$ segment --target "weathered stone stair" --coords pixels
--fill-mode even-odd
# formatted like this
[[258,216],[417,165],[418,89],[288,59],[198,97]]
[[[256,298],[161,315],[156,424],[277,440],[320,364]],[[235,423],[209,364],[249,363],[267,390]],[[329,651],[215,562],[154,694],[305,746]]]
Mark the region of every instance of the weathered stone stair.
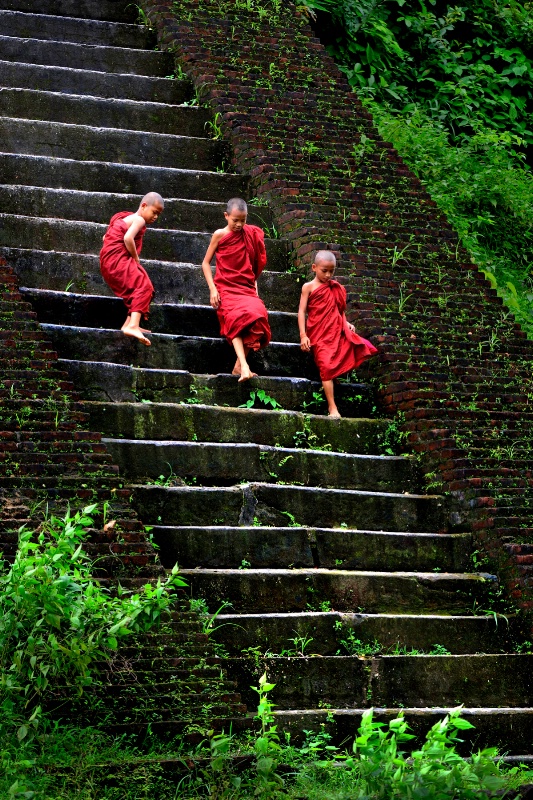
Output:
[[[299,736],[304,729],[324,724],[340,739],[352,734],[364,707],[378,704],[385,719],[403,706],[414,727],[424,730],[440,712],[433,707],[464,704],[478,727],[479,743],[500,744],[514,752],[530,752],[530,658],[507,654],[511,621],[471,610],[488,608],[488,591],[498,585],[495,576],[470,570],[470,532],[451,527],[445,499],[420,493],[413,459],[383,454],[388,421],[371,417],[374,397],[366,384],[345,384],[340,388],[344,418],[338,422],[312,413],[317,375],[311,360],[299,351],[295,313],[299,292],[299,276],[287,271],[286,244],[277,238],[267,241],[269,264],[259,288],[270,310],[275,343],[254,361],[263,376],[242,387],[229,374],[233,353],[220,339],[199,264],[227,197],[248,192],[246,176],[221,173],[226,146],[205,136],[206,109],[179,105],[193,96],[188,81],[167,78],[175,69],[169,53],[149,51],[156,37],[143,26],[133,25],[119,2],[43,3],[41,14],[26,0],[0,2],[0,104],[2,129],[0,252],[13,265],[46,333],[84,400],[80,405],[133,488],[134,503],[144,523],[152,525],[165,567],[180,562],[195,597],[204,597],[212,613],[229,601],[233,612],[219,614],[215,637],[228,652],[227,668],[252,704],[248,687],[265,667],[275,682],[279,725]],[[144,349],[116,332],[125,314],[100,278],[97,253],[106,221],[117,209],[134,208],[139,196],[152,188],[165,196],[167,206],[159,224],[147,233],[143,262],[152,276],[157,292],[152,318],[152,348]],[[355,640],[406,649],[407,654],[358,659],[341,642]],[[284,407],[276,411],[241,407],[259,387]],[[411,647],[429,653],[437,643],[451,652],[450,656],[408,655]],[[157,663],[162,691],[176,664]],[[250,220],[269,226],[268,209],[257,207]],[[159,709],[162,727],[173,710]]]

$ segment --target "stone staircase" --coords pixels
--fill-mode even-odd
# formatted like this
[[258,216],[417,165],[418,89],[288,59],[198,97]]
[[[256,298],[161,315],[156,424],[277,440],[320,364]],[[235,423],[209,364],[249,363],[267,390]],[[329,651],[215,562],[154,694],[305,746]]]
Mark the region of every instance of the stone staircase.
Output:
[[[484,612],[498,583],[495,575],[472,571],[472,534],[452,528],[444,497],[420,493],[416,465],[410,457],[383,454],[391,425],[376,416],[370,386],[351,382],[340,386],[342,421],[321,416],[315,365],[299,350],[296,316],[300,277],[290,270],[285,240],[267,239],[268,267],[258,287],[269,309],[274,343],[253,362],[261,376],[243,387],[229,375],[233,353],[220,338],[199,264],[228,197],[249,192],[247,176],[225,173],[226,143],[207,137],[208,109],[195,106],[191,83],[175,77],[172,54],[154,51],[155,35],[131,19],[132,9],[111,0],[42,3],[42,15],[26,0],[0,1],[0,106],[2,114],[0,253],[16,269],[24,299],[32,303],[42,327],[83,399],[81,406],[131,487],[134,506],[157,542],[164,567],[179,563],[195,598],[202,598],[217,617],[213,637],[227,653],[225,664],[247,703],[255,702],[249,687],[265,669],[276,683],[277,723],[297,740],[305,729],[323,727],[339,740],[353,734],[364,708],[375,705],[385,720],[402,708],[417,731],[424,731],[448,707],[464,704],[477,729],[468,743],[499,744],[517,754],[532,751],[530,657],[511,654],[512,621]],[[122,302],[111,296],[99,273],[97,252],[109,217],[118,210],[134,209],[140,196],[153,189],[167,200],[163,217],[146,235],[143,261],[156,287],[151,348],[144,348],[117,332],[125,316]],[[276,410],[245,406],[261,388],[280,405]],[[272,228],[268,207],[251,205],[250,221]],[[161,686],[172,676],[173,664],[159,663]],[[365,644],[378,653],[369,659],[357,657]],[[439,645],[451,655],[429,655]]]

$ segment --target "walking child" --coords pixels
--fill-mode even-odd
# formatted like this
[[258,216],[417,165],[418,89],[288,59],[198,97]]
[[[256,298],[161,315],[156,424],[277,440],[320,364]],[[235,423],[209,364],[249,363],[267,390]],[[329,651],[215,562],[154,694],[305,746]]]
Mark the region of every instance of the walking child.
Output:
[[140,327],[141,318],[147,318],[154,293],[154,287],[146,271],[141,265],[139,258],[146,226],[156,221],[164,209],[164,201],[158,193],[151,192],[143,197],[136,212],[124,211],[116,213],[111,219],[107,230],[103,238],[104,243],[100,253],[100,267],[102,276],[115,295],[121,297],[127,307],[127,317],[121,329],[125,335],[139,339],[145,346],[150,346],[151,342],[145,335],[149,331]]
[[[228,201],[225,214],[226,226],[216,231],[213,235],[201,267],[210,291],[210,304],[217,311],[221,333],[234,348],[237,358],[232,374],[239,377],[239,383],[256,376],[249,367],[247,357],[250,351],[256,351],[267,346],[271,338],[271,334],[266,307],[258,295],[257,280],[266,265],[266,254],[263,231],[259,227],[247,224],[247,204],[240,198],[233,198]],[[213,280],[210,261],[216,256],[216,272]]]
[[368,341],[357,334],[353,325],[347,322],[345,314],[346,304],[346,289],[333,278],[336,264],[335,255],[330,251],[321,250],[316,253],[312,269],[315,274],[314,279],[303,286],[298,314],[298,321],[300,333],[301,349],[306,352],[312,351],[319,372],[328,406],[329,416],[337,418],[341,416],[336,405],[334,397],[334,379],[358,367],[363,362],[377,353],[377,349]]

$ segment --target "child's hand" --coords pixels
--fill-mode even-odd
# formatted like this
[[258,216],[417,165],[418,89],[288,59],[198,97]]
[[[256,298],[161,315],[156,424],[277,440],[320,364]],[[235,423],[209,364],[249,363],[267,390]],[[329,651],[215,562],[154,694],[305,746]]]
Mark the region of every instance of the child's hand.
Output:
[[213,288],[210,292],[210,305],[215,309],[219,308],[220,302],[220,296],[217,289]]
[[311,350],[311,346],[310,339],[306,335],[301,337],[301,350],[305,352],[309,352]]
[[347,325],[349,329],[352,333],[354,333],[356,332],[355,327],[353,324],[349,323],[347,323]]

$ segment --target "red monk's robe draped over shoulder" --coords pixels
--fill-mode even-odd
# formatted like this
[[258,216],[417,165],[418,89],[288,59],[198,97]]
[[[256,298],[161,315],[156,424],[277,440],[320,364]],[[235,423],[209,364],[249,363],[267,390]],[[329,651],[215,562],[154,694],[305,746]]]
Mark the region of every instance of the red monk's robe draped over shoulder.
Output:
[[[114,215],[111,219],[104,238],[104,243],[100,253],[100,267],[103,278],[115,294],[123,299],[129,313],[139,312],[144,316],[148,315],[150,304],[154,294],[154,288],[146,271],[143,267],[137,264],[127,250],[123,240],[128,227],[123,219],[135,212],[123,211]],[[146,230],[145,225],[135,237],[135,245],[139,255],[141,251],[143,237]]]
[[368,341],[350,330],[344,316],[346,305],[346,289],[333,279],[313,290],[308,297],[306,332],[311,343],[313,355],[322,380],[331,380],[355,369],[366,360],[377,353],[377,349]]
[[255,282],[266,265],[266,254],[263,231],[254,225],[244,225],[241,230],[228,233],[220,239],[216,252],[216,269],[214,281],[220,296],[220,304],[217,310],[222,335],[230,344],[235,337],[242,337],[244,346],[256,351],[269,345],[271,334],[266,307],[256,292]]

